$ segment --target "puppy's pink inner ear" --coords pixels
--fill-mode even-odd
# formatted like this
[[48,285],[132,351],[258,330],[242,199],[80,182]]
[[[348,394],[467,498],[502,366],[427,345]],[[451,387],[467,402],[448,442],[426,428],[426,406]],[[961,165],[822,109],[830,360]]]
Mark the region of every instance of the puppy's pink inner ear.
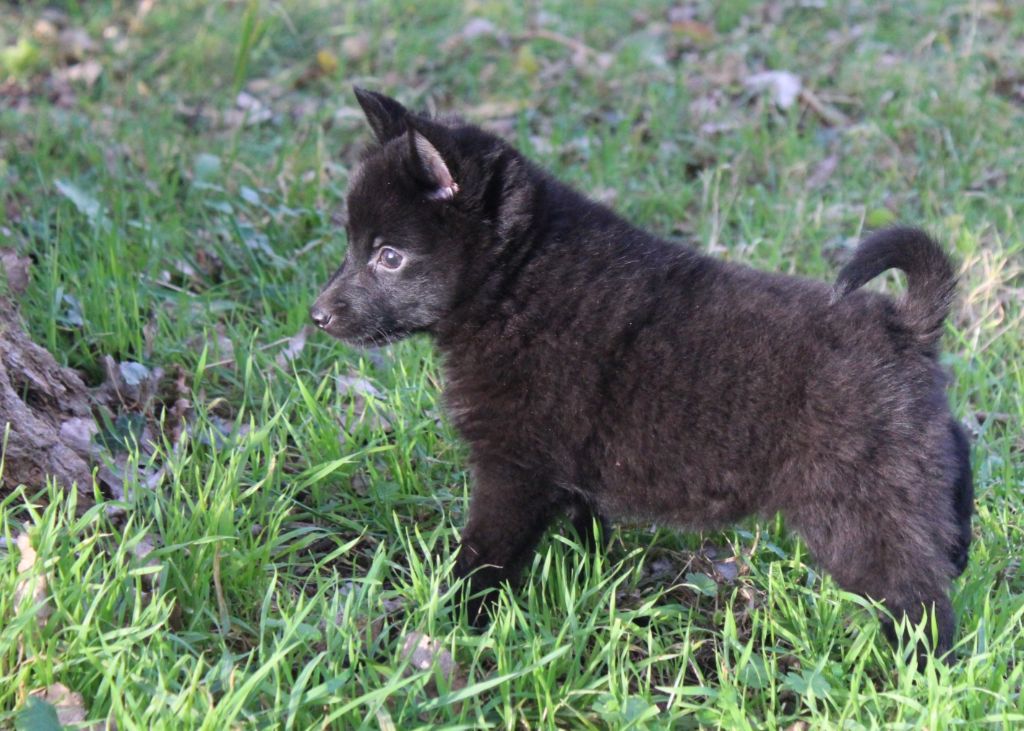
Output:
[[430,181],[436,188],[427,195],[434,200],[451,200],[459,190],[459,186],[454,180],[439,151],[419,132],[414,132],[414,142],[417,154],[423,167],[424,172]]

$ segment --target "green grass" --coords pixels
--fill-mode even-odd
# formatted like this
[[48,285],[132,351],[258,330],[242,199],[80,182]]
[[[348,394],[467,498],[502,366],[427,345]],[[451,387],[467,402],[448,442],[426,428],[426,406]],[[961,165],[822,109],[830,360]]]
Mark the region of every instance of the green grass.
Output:
[[[544,1],[538,4],[286,1],[158,3],[141,19],[134,3],[65,3],[69,24],[89,31],[104,71],[92,88],[72,85],[73,100],[53,86],[54,52],[37,39],[38,57],[0,108],[0,244],[33,257],[32,282],[20,305],[32,336],[94,385],[103,380],[102,357],[141,362],[182,380],[193,423],[177,444],[165,429],[151,455],[133,448],[127,473],[160,478],[82,512],[64,486],[6,489],[0,511],[0,726],[12,726],[30,691],[59,682],[83,695],[89,716],[129,728],[777,728],[803,721],[813,728],[1012,728],[1024,723],[1024,580],[1018,559],[1024,549],[1024,227],[1024,92],[1019,92],[1024,15],[1011,4],[913,0],[903,3],[692,3],[692,24],[666,25],[667,4]],[[881,637],[872,606],[838,589],[778,520],[700,535],[622,526],[604,555],[586,556],[569,532],[556,530],[543,542],[520,589],[503,594],[491,627],[474,633],[452,600],[452,561],[469,491],[464,451],[440,411],[440,364],[425,339],[366,354],[313,334],[294,362],[277,359],[344,249],[341,213],[346,179],[369,135],[349,89],[354,83],[392,93],[413,106],[433,104],[501,129],[561,178],[612,199],[620,212],[658,233],[761,268],[829,278],[867,225],[895,220],[925,225],[953,250],[962,266],[960,300],[946,338],[952,406],[972,432],[978,510],[970,566],[955,588],[961,662],[918,669]],[[833,127],[804,105],[783,111],[742,85],[747,74],[766,69],[789,69],[846,121]],[[15,537],[25,530],[39,555],[33,574],[48,577],[50,618],[40,628],[37,605],[14,603],[20,581]],[[455,659],[459,677],[412,667],[401,648],[413,631],[432,637]],[[0,47],[31,38],[42,4],[5,8]],[[573,63],[573,48],[534,33],[539,25],[611,55],[610,67]],[[452,40],[473,17],[487,19],[506,36]],[[361,401],[337,384],[337,376],[366,378],[380,394]],[[265,122],[250,105],[247,125],[234,97],[240,87],[272,112]],[[153,429],[175,400],[165,386],[145,413]],[[330,50],[339,65],[329,74],[316,64],[318,50]]]

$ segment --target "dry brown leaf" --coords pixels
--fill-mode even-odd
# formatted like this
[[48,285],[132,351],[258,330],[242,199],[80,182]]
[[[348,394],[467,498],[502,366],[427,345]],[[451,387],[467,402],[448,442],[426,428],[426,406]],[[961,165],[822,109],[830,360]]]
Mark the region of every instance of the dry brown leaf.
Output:
[[117,361],[107,354],[101,359],[106,373],[106,381],[95,393],[97,400],[105,400],[109,404],[118,404],[127,408],[144,410],[153,398],[164,375],[163,369],[158,367],[151,369],[134,361]]
[[42,604],[36,614],[36,621],[39,627],[44,627],[52,611],[52,607],[46,601],[48,582],[46,573],[35,573],[38,556],[32,545],[29,535],[25,533],[20,533],[15,540],[20,553],[20,558],[18,566],[19,579],[15,587],[14,604],[19,607],[27,600],[31,606]]
[[187,383],[187,375],[185,369],[178,366],[174,386],[174,390],[177,396],[170,411],[170,441],[172,446],[176,447],[187,423],[189,413],[192,409],[191,392]]
[[82,695],[71,690],[61,683],[55,683],[49,686],[30,691],[30,695],[54,707],[59,723],[65,727],[72,725],[87,731],[99,731],[103,729],[113,729],[117,727],[112,723],[97,722],[86,726],[78,725],[84,723],[88,714]]
[[278,354],[275,361],[281,368],[287,368],[290,363],[301,354],[305,347],[309,330],[309,326],[303,326],[295,335],[288,339],[286,345]]
[[541,69],[539,63],[529,43],[536,40],[543,40],[561,45],[572,51],[571,64],[578,70],[589,73],[605,71],[611,67],[615,60],[615,54],[607,52],[601,52],[576,39],[555,31],[539,28],[521,35],[515,39],[527,43],[521,46],[517,60],[517,66],[525,66],[524,70],[535,76]]
[[55,7],[47,7],[41,11],[40,16],[41,18],[50,22],[58,29],[63,29],[68,26],[70,19],[67,12]]
[[839,161],[838,155],[832,154],[827,157],[818,164],[807,179],[807,187],[812,190],[817,189],[825,185],[835,172],[838,167]]
[[475,17],[468,20],[464,27],[458,32],[447,38],[442,42],[440,48],[443,53],[450,53],[462,45],[477,38],[484,37],[493,37],[503,44],[508,44],[508,35],[500,31],[494,23],[484,18]]
[[488,35],[498,35],[498,30],[494,23],[484,18],[477,17],[469,19],[461,31],[460,34],[464,40],[470,40],[477,37]]
[[363,473],[355,473],[350,480],[350,487],[355,494],[361,497],[366,497],[369,493],[369,478]]
[[337,376],[336,383],[338,391],[343,395],[355,398],[362,397],[368,397],[376,399],[383,399],[383,394],[367,378],[356,375]]
[[175,112],[191,127],[199,127],[206,125],[218,129],[235,129],[244,126],[257,126],[273,119],[273,111],[259,99],[246,91],[241,91],[236,98],[234,107],[221,111],[205,103],[190,105],[180,102],[176,103]]
[[364,31],[355,35],[347,37],[342,41],[341,50],[346,59],[352,62],[356,62],[361,60],[369,54],[371,47],[371,42],[369,34]]
[[614,188],[608,186],[604,186],[590,191],[590,197],[604,205],[611,206],[615,203],[618,198],[618,191]]
[[748,76],[744,81],[745,86],[754,91],[770,91],[773,100],[780,109],[788,109],[795,103],[802,89],[801,78],[789,71],[767,71]]
[[129,30],[134,33],[140,32],[143,28],[145,19],[156,4],[156,0],[140,0],[137,7],[136,11],[129,24]]
[[33,37],[40,42],[48,45],[56,43],[59,33],[57,26],[50,20],[46,18],[41,18],[33,25]]
[[380,731],[396,731],[397,727],[392,718],[386,709],[381,708],[377,710],[376,715]]
[[496,100],[492,99],[481,103],[465,111],[466,116],[473,119],[489,121],[505,117],[513,117],[528,106],[527,100],[523,99]]
[[737,578],[739,574],[739,566],[734,558],[720,562],[716,562],[713,564],[715,572],[717,578],[721,579],[721,582],[728,583],[733,583]]
[[201,350],[204,346],[207,350],[208,368],[223,367],[234,368],[236,364],[233,341],[228,336],[223,323],[218,323],[212,332],[208,332],[205,337],[197,336],[188,341],[188,347]]
[[389,431],[393,428],[390,421],[370,405],[372,400],[380,403],[383,399],[383,394],[366,378],[356,375],[348,375],[336,377],[336,386],[340,395],[351,405],[352,417],[348,417],[348,408],[342,415],[342,425],[344,433],[340,436],[343,443],[347,433],[352,431],[357,425],[364,422],[368,423],[371,429]]
[[802,88],[799,93],[800,98],[805,105],[812,111],[819,116],[820,119],[827,124],[834,127],[844,127],[850,124],[850,119],[842,112],[821,100],[814,92],[807,88]]
[[97,445],[93,442],[93,438],[99,432],[99,428],[94,418],[90,417],[72,417],[61,424],[59,432],[61,440],[71,448],[81,454],[90,454],[95,457],[98,452]]
[[138,560],[145,565],[150,566],[159,565],[159,562],[154,559],[146,559],[155,549],[154,541],[153,537],[148,534],[133,547],[133,553]]
[[[440,642],[423,633],[417,632],[411,632],[405,636],[401,653],[402,659],[409,659],[410,667],[420,671],[436,669],[444,679],[450,689],[456,690],[466,686],[461,670],[455,661],[451,653],[442,646]],[[428,687],[428,693],[437,696],[437,689],[432,682]]]
[[[257,97],[245,91],[240,91],[235,100],[236,110],[228,110],[223,117],[229,122],[229,126],[240,126],[243,122],[247,126],[259,125],[272,119],[273,114],[269,107]],[[231,112],[235,112],[234,117]]]
[[103,71],[103,66],[97,61],[93,59],[88,59],[77,64],[61,69],[56,70],[53,75],[55,79],[62,81],[84,83],[87,88],[91,88],[96,82]]
[[96,52],[98,48],[96,43],[83,28],[67,28],[59,33],[58,40],[58,49],[63,59],[71,61],[82,61],[90,54]]

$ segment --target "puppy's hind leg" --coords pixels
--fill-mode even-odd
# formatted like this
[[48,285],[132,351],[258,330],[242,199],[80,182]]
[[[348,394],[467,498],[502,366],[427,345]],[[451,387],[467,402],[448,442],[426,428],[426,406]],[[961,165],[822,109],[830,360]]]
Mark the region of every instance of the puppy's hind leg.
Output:
[[[897,627],[905,618],[913,629],[927,616],[934,617],[925,645],[917,649],[919,663],[923,664],[928,654],[946,657],[952,647],[956,626],[947,590],[954,571],[944,540],[938,539],[933,517],[887,511],[884,499],[881,504],[852,506],[840,503],[831,505],[827,515],[819,508],[818,515],[810,516],[808,510],[794,511],[789,515],[818,563],[831,574],[841,587],[883,602],[896,621],[883,618],[883,629],[891,642],[900,639]],[[855,487],[848,494],[859,494]]]
[[901,600],[885,598],[885,604],[893,619],[882,617],[882,628],[891,644],[898,644],[901,638],[905,640],[910,637],[910,633],[924,620],[928,620],[925,636],[925,643],[915,648],[919,668],[923,668],[929,655],[934,655],[948,664],[953,664],[956,658],[950,651],[953,644],[956,627],[956,622],[951,603],[946,592],[942,590],[935,590],[934,598],[929,599],[918,596]]

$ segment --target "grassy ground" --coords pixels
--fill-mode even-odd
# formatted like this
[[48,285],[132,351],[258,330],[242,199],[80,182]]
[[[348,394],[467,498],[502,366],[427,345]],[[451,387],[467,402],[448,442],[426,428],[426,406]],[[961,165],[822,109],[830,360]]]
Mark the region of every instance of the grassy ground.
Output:
[[[28,691],[60,683],[83,696],[89,720],[116,719],[119,728],[476,728],[1009,728],[1024,723],[1024,580],[1018,559],[1024,549],[1024,335],[1024,178],[1024,14],[1012,2],[692,2],[679,6],[617,2],[252,2],[206,3],[66,3],[61,17],[30,3],[4,7],[0,34],[6,83],[0,105],[0,245],[33,257],[32,281],[20,305],[33,337],[94,384],[103,381],[103,356],[165,370],[157,398],[119,414],[107,437],[149,422],[156,447],[129,450],[126,495],[78,516],[60,487],[15,490],[0,505],[0,727],[24,720]],[[352,82],[394,94],[408,104],[456,111],[501,131],[561,176],[660,234],[754,266],[829,278],[864,228],[897,220],[925,225],[950,247],[963,267],[959,304],[946,339],[952,404],[972,432],[978,510],[970,566],[954,590],[962,661],[918,671],[882,639],[870,607],[820,574],[779,521],[695,536],[622,526],[606,555],[587,557],[569,535],[555,531],[542,545],[520,591],[504,595],[492,626],[476,634],[449,601],[452,555],[467,502],[465,454],[439,411],[440,367],[425,339],[367,354],[302,331],[312,297],[342,256],[343,190],[367,133],[349,90]],[[786,111],[743,81],[762,70],[791,70],[812,93]],[[14,598],[28,575],[48,579],[46,606]],[[82,50],[56,40],[41,20],[89,34]],[[35,565],[19,574],[16,535],[26,531],[37,554]],[[95,82],[65,78],[75,60],[101,64]],[[426,648],[411,658],[402,649],[422,635]],[[180,437],[172,427],[184,414],[190,426]]]

